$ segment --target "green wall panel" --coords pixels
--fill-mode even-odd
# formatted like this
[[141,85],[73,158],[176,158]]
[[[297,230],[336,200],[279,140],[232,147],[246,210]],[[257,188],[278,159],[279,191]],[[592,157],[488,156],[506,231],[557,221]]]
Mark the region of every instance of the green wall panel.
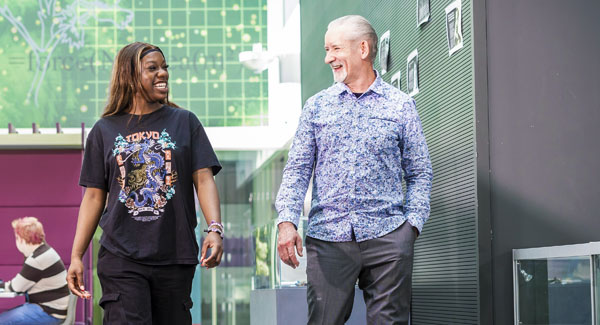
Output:
[[[462,1],[462,14],[463,48],[449,56],[446,35],[445,9],[452,1],[430,1],[430,21],[418,27],[416,13],[417,1],[348,1],[337,0],[328,2],[316,1],[301,1],[302,49],[302,96],[304,100],[333,83],[330,68],[324,64],[323,38],[328,22],[333,19],[346,14],[361,14],[370,21],[380,36],[390,29],[390,53],[387,73],[381,77],[388,83],[395,72],[401,71],[401,89],[406,92],[406,59],[410,52],[417,49],[419,61],[419,93],[414,95],[430,150],[434,172],[430,218],[416,243],[413,282],[412,320],[414,324],[479,324],[479,273],[478,248],[475,119],[471,3]],[[379,63],[374,66],[379,70]]]

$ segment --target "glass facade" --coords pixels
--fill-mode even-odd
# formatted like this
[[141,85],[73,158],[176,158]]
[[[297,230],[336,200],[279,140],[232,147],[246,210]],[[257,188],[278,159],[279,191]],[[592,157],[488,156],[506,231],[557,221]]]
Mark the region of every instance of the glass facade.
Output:
[[64,127],[79,127],[83,121],[89,128],[101,114],[106,101],[106,92],[115,55],[123,45],[136,41],[148,42],[161,47],[170,66],[171,101],[196,113],[205,126],[268,126],[267,83],[266,72],[259,74],[243,69],[238,60],[238,53],[252,49],[253,42],[267,46],[266,0],[181,0],[150,1],[142,0],[98,1],[64,0],[36,1],[6,0],[0,8],[0,101],[0,120],[5,128],[8,122],[17,127],[30,127],[33,122],[42,127],[54,127],[57,122]]
[[[289,135],[272,131],[283,124],[290,128],[300,110],[299,77],[295,81],[298,89],[290,87],[291,79],[275,90],[281,103],[272,106],[283,106],[277,118],[269,115],[268,70],[258,74],[243,67],[238,61],[239,52],[252,50],[255,43],[267,48],[267,0],[150,0],[127,0],[105,1],[58,0],[36,1],[5,0],[0,8],[0,129],[9,123],[22,130],[36,123],[39,128],[54,128],[56,123],[77,132],[83,122],[88,129],[99,119],[105,105],[112,66],[118,50],[126,44],[136,41],[147,42],[159,46],[165,54],[169,67],[170,99],[182,107],[193,111],[212,135],[211,130],[228,130],[220,127],[250,127],[261,126],[266,128],[249,128],[249,134],[259,129],[270,129],[269,137],[279,137],[284,142]],[[264,274],[267,287],[272,287],[282,279],[295,278],[282,273],[276,262],[274,221],[277,216],[274,203],[287,157],[287,147],[265,150],[255,148],[276,148],[282,144],[258,137],[259,141],[248,150],[231,151],[217,150],[217,155],[224,168],[216,178],[221,200],[222,219],[226,230],[223,260],[218,268],[208,270],[198,267],[192,289],[193,307],[193,324],[250,324],[250,292],[260,281],[257,275]],[[94,293],[92,306],[93,324],[102,324],[103,311],[98,304],[101,297],[100,284],[96,276],[88,281],[93,283]],[[288,21],[296,22],[299,38],[299,17],[292,15],[299,2],[292,0],[276,11]],[[235,135],[245,134],[245,128],[232,128],[225,138],[217,136],[214,140],[227,149],[238,140]],[[197,237],[201,245],[206,225],[201,210],[197,209],[198,226]],[[91,251],[94,268],[97,261],[98,241],[102,233],[99,228],[94,237]],[[278,30],[285,42],[274,41],[288,51],[295,38]],[[296,99],[291,90],[298,90],[298,103],[291,105]],[[260,230],[269,228],[269,233],[262,237]]]
[[[274,208],[275,197],[281,181],[281,172],[287,158],[287,149],[276,151],[221,151],[217,154],[224,168],[216,179],[221,199],[222,220],[227,232],[224,242],[224,254],[220,267],[208,270],[199,268],[195,278],[192,296],[194,303],[192,311],[194,324],[250,324],[250,293],[254,284],[255,273],[266,275],[265,281],[270,281],[271,267],[275,252],[264,240],[272,241],[275,234],[271,231],[255,236],[262,229],[270,229],[277,214]],[[197,229],[198,239],[206,235],[201,231],[207,226],[199,209],[197,208],[199,225]],[[263,265],[259,260],[264,261]]]

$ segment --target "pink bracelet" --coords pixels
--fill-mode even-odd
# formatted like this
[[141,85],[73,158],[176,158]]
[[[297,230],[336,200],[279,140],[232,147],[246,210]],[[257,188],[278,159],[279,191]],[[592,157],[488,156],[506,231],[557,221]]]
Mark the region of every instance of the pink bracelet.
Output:
[[221,238],[223,239],[224,237],[222,230],[221,230],[217,228],[209,228],[204,230],[204,232],[208,233],[213,232],[214,232],[218,233]]
[[213,220],[214,221],[211,221],[208,227],[209,228],[211,228],[213,226],[217,226],[221,228],[221,230],[224,230],[224,227],[222,223],[217,222]]

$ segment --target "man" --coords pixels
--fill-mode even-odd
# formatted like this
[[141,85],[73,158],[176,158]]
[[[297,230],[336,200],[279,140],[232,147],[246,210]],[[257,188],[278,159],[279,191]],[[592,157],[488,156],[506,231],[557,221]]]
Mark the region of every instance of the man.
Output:
[[33,216],[14,220],[12,224],[15,234],[17,248],[25,257],[25,261],[21,271],[11,281],[4,283],[4,290],[11,292],[23,292],[28,294],[29,302],[0,314],[0,324],[59,324],[66,318],[69,295],[66,279],[66,269],[58,253],[45,242],[45,235],[42,224]]
[[[325,63],[331,66],[335,84],[311,97],[305,104],[293,142],[276,202],[279,218],[278,252],[283,262],[293,267],[299,266],[295,250],[302,257],[302,241],[296,230],[304,197],[314,170],[312,200],[306,241],[309,319],[309,324],[342,324],[350,317],[357,278],[367,305],[367,324],[408,324],[411,290],[411,280],[414,242],[429,214],[429,208],[432,170],[427,147],[413,99],[383,81],[373,67],[377,46],[377,35],[367,20],[360,16],[344,16],[331,22],[325,35]],[[405,203],[401,184],[403,173],[407,189]]]

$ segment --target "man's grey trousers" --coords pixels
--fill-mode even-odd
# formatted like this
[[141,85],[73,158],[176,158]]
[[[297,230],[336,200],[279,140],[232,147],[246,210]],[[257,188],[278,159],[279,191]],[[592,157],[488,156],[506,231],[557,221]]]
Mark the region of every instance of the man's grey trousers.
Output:
[[306,241],[307,259],[307,278],[308,282],[307,295],[309,313],[308,324],[321,324],[326,325],[343,324],[351,317],[356,281],[363,291],[367,312],[366,324],[408,324],[411,294],[411,281],[413,262],[413,249],[416,236],[410,224],[406,221],[402,226],[382,237],[358,243],[354,240],[350,242],[329,242],[307,237]]

